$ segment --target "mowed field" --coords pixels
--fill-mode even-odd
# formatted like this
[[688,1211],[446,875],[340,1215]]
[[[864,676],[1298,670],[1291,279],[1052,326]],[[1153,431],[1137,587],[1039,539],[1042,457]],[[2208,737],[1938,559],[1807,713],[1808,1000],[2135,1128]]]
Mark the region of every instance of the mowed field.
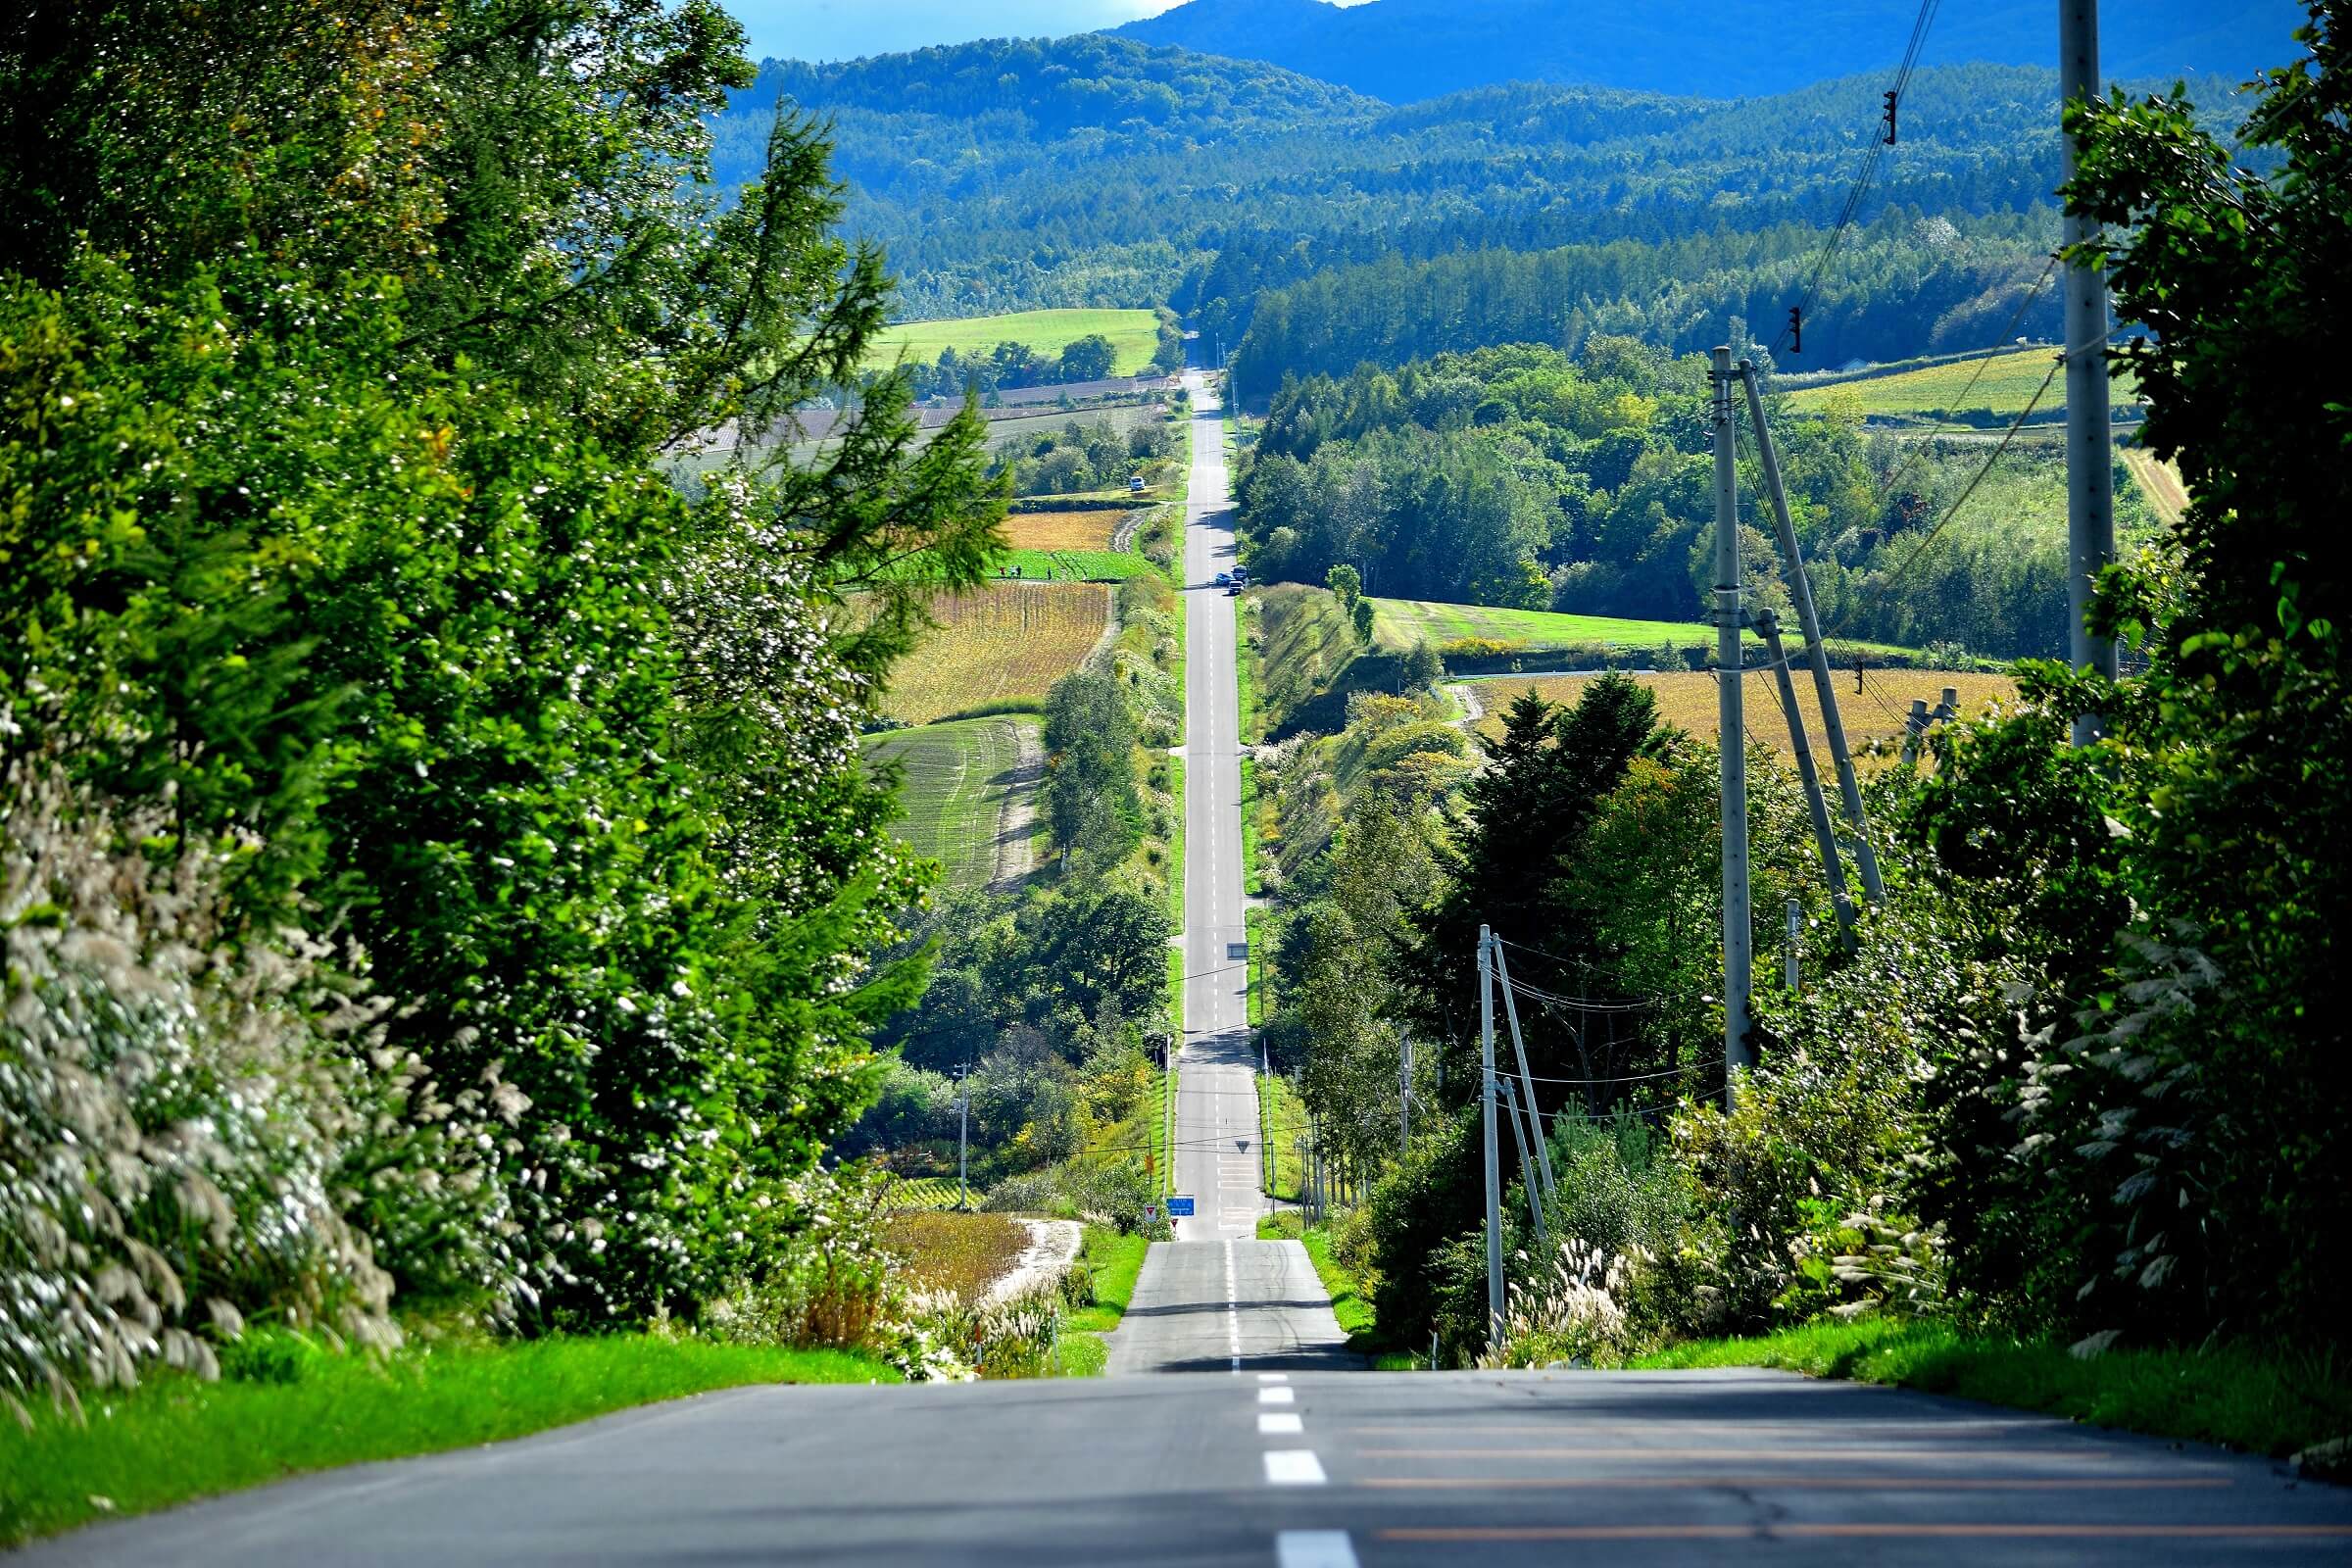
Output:
[[945,348],[953,347],[960,358],[984,354],[1002,342],[1021,342],[1040,355],[1056,356],[1071,342],[1094,333],[1106,337],[1114,348],[1113,374],[1132,375],[1152,362],[1156,346],[1157,321],[1152,310],[1062,309],[1035,311],[985,317],[897,323],[882,329],[868,360],[883,367],[899,359],[902,349],[909,360],[935,362]]
[[1079,666],[1102,635],[1108,621],[1110,589],[1096,584],[1000,580],[935,604],[932,614],[942,623],[894,668],[883,710],[906,723],[919,725],[995,707],[1041,703],[1054,683]]
[[[2063,410],[2066,400],[2063,374],[2052,380],[2037,402],[2034,401],[2055,360],[2055,348],[2032,347],[1999,354],[1990,358],[1930,367],[1885,375],[1858,374],[1852,378],[1805,386],[1787,392],[1789,407],[1817,413],[1837,402],[1850,401],[1864,416],[1916,416],[1938,411],[1983,411],[2001,416],[2016,416],[2033,403],[2036,413]],[[2137,400],[2135,385],[2126,377],[2113,384],[2112,401],[2118,405]]]
[[949,882],[959,887],[983,886],[1001,876],[1024,875],[1031,864],[1029,838],[1032,821],[1024,808],[1037,786],[1036,761],[1042,752],[1039,719],[1020,715],[997,715],[888,732],[868,739],[864,752],[871,761],[895,761],[901,770],[904,816],[894,831],[918,853],[942,862]]
[[1374,599],[1374,643],[1380,648],[1401,652],[1426,639],[1435,648],[1455,640],[1472,637],[1524,645],[1531,652],[1582,644],[1603,644],[1654,647],[1673,642],[1677,647],[1712,645],[1714,630],[1701,624],[1629,619],[1433,602]]
[[[1911,701],[1920,697],[1934,709],[1946,685],[1958,688],[1960,713],[1971,716],[1993,703],[2014,698],[2016,685],[2008,676],[1926,669],[1867,669],[1862,692],[1856,693],[1851,670],[1836,671],[1838,704],[1850,746],[1858,751],[1873,740],[1900,741]],[[1631,676],[1655,694],[1661,718],[1704,740],[1716,739],[1720,712],[1715,678],[1710,672],[1696,671]],[[1502,736],[1502,712],[1522,692],[1532,689],[1548,702],[1573,705],[1592,676],[1528,679],[1498,677],[1477,680],[1473,688],[1485,710],[1476,727],[1491,742]],[[1750,669],[1743,678],[1744,722],[1751,735],[1785,756],[1794,756],[1776,681],[1770,671]],[[1809,670],[1792,670],[1798,704],[1818,762],[1827,767],[1822,718]]]

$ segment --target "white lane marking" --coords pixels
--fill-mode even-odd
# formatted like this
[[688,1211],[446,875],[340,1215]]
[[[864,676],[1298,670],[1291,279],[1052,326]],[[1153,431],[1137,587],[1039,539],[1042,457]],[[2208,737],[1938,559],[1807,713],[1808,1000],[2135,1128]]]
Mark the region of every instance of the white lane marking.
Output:
[[1302,1435],[1302,1417],[1295,1412],[1277,1411],[1259,1413],[1257,1420],[1257,1428],[1260,1436],[1291,1435]]
[[1282,1531],[1276,1537],[1277,1568],[1359,1568],[1348,1533],[1344,1531]]
[[1291,1405],[1295,1403],[1296,1391],[1289,1387],[1280,1385],[1262,1386],[1258,1392],[1258,1403],[1262,1405]]
[[1288,1374],[1276,1372],[1266,1372],[1257,1374],[1257,1381],[1263,1384],[1284,1384],[1289,1382]]
[[1273,1449],[1265,1451],[1263,1459],[1267,1484],[1278,1486],[1324,1485],[1327,1478],[1316,1454],[1310,1449]]

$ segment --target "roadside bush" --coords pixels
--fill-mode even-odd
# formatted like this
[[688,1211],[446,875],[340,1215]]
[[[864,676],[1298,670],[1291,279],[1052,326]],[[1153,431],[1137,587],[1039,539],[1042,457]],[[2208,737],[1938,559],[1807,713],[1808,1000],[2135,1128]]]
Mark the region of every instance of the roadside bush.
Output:
[[391,1347],[400,1337],[387,1312],[393,1281],[377,1259],[383,1231],[441,1239],[443,1266],[485,1300],[505,1279],[496,1190],[476,1161],[520,1100],[496,1079],[447,1092],[382,1045],[380,1020],[389,1005],[354,979],[365,959],[293,930],[240,939],[221,891],[230,858],[193,845],[169,860],[150,857],[167,825],[162,809],[118,820],[26,762],[5,780],[6,831],[0,838],[0,937],[6,948],[6,1006],[0,1009],[0,1400],[18,1409],[37,1390],[72,1403],[74,1385],[132,1385],[151,1362],[216,1374],[216,1348],[254,1321],[305,1328],[364,1347]]
[[1542,1367],[1560,1363],[1587,1364],[1622,1356],[1633,1345],[1629,1322],[1621,1300],[1642,1261],[1642,1254],[1615,1255],[1573,1239],[1561,1242],[1547,1274],[1510,1289],[1500,1340],[1476,1363],[1483,1368]]
[[1113,1224],[1123,1235],[1144,1231],[1157,1239],[1167,1239],[1167,1221],[1147,1228],[1143,1212],[1157,1202],[1156,1189],[1138,1163],[1078,1158],[1006,1179],[991,1189],[981,1206],[987,1211],[1032,1213]]

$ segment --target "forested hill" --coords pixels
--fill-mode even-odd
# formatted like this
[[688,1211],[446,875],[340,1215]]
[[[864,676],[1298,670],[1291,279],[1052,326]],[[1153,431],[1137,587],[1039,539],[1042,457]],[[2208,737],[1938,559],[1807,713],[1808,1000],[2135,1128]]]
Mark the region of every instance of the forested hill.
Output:
[[[835,122],[838,172],[850,182],[849,229],[886,247],[906,316],[967,315],[1037,306],[1178,306],[1229,345],[1238,339],[1255,293],[1338,264],[1491,248],[1519,250],[1828,221],[1838,211],[1877,111],[1879,78],[1865,75],[1744,104],[1580,87],[1518,84],[1397,109],[1269,67],[1090,35],[1055,41],[993,41],[819,67],[771,61],[715,125],[721,179],[750,177],[779,97]],[[2046,199],[2057,178],[2054,74],[2024,68],[1952,67],[1919,73],[1901,144],[1883,166],[1865,220],[1887,204],[1955,221],[2026,210]]]
[[[1542,80],[1734,98],[1787,92],[1810,81],[1887,67],[1903,53],[1913,8],[1884,0],[1737,0],[1704,8],[1591,5],[1585,0],[1384,0],[1345,9],[1312,0],[1194,0],[1115,30],[1137,40],[1269,62],[1400,104],[1504,81]],[[2277,60],[2280,43],[2302,18],[2294,0],[2144,0],[2108,9],[2102,20],[2102,66],[2110,77],[2218,74],[2243,78]],[[1996,0],[1973,8],[1943,10],[1936,20],[1927,59],[2055,67],[2055,20],[2046,0]]]

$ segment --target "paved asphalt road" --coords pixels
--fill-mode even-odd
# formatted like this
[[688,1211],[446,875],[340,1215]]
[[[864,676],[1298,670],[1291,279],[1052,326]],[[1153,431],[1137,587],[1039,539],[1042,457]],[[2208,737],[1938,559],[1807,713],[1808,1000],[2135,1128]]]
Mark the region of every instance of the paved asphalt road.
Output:
[[[511,1444],[332,1473],[80,1533],[27,1552],[27,1564],[341,1565],[653,1564],[1274,1565],[1278,1568],[1709,1563],[2182,1564],[2352,1562],[2352,1491],[2297,1484],[2266,1462],[1921,1396],[1769,1373],[1373,1373],[1353,1370],[1325,1296],[1298,1245],[1250,1240],[1260,1204],[1240,962],[1223,946],[1243,939],[1232,599],[1198,586],[1190,592],[1188,1036],[1179,1116],[1178,1177],[1202,1202],[1183,1241],[1153,1247],[1110,1360],[1115,1376],[1090,1382],[740,1390],[641,1410]],[[1199,408],[1188,575],[1202,584],[1232,559],[1219,423],[1195,380]]]
[[26,1563],[261,1568],[327,1564],[640,1564],[1277,1565],[1281,1568],[1712,1563],[2099,1564],[2340,1563],[2352,1558],[2352,1491],[2294,1484],[2267,1463],[1920,1396],[1769,1373],[1245,1373],[885,1389],[752,1389],[705,1396],[486,1449],[347,1470],[81,1533],[26,1553]]
[[1185,1025],[1173,1152],[1177,1192],[1196,1198],[1197,1214],[1175,1225],[1179,1243],[1252,1236],[1262,1209],[1252,1054],[1247,1020],[1247,939],[1242,837],[1236,600],[1214,584],[1215,575],[1237,564],[1220,403],[1199,371],[1185,374],[1194,409],[1185,552],[1187,636],[1186,811]]

